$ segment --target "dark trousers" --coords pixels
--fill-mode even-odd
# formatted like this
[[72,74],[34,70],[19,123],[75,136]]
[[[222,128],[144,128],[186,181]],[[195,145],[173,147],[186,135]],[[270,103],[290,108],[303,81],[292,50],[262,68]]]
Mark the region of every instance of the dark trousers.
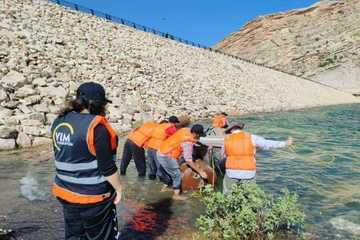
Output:
[[97,204],[83,205],[76,205],[64,202],[65,201],[60,200],[61,204],[62,202],[65,224],[65,240],[110,240],[119,239],[118,225],[116,212],[116,208],[113,202],[114,197]]
[[121,174],[126,174],[126,171],[129,164],[132,158],[134,158],[135,163],[137,171],[139,176],[145,176],[146,174],[145,150],[143,148],[139,147],[134,143],[131,140],[127,139],[124,146],[123,154],[121,164],[120,163],[120,168]]

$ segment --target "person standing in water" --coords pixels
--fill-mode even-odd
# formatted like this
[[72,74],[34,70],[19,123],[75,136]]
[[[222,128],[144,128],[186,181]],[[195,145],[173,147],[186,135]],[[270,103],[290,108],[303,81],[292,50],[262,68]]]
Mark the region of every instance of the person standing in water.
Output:
[[208,178],[205,172],[197,168],[193,161],[193,146],[200,138],[205,136],[204,129],[202,125],[196,124],[191,128],[182,128],[175,133],[164,141],[161,145],[157,154],[157,158],[160,165],[172,179],[172,185],[174,192],[173,199],[178,200],[185,200],[186,198],[180,195],[181,191],[181,181],[182,175],[180,169],[179,160],[182,155],[185,160],[187,165],[199,173],[202,178]]
[[148,121],[143,124],[139,127],[134,129],[129,133],[126,141],[124,146],[122,158],[120,168],[121,175],[125,175],[128,166],[132,158],[134,159],[136,168],[138,172],[139,177],[146,177],[146,166],[145,149],[147,142],[150,138],[154,129],[159,125],[153,121]]
[[207,129],[206,132],[209,135],[223,136],[224,135],[224,131],[229,125],[227,118],[228,114],[224,112],[223,112],[216,114],[213,119],[212,126]]
[[65,224],[65,240],[76,239],[108,240],[119,239],[116,206],[121,200],[122,186],[119,173],[115,163],[118,138],[114,130],[105,118],[105,106],[109,101],[106,97],[104,88],[99,84],[92,82],[87,82],[80,85],[76,93],[76,99],[69,102],[67,107],[61,111],[59,115],[52,124],[52,136],[55,159],[56,174],[52,192],[62,205]]
[[175,124],[179,123],[179,119],[175,116],[172,116],[168,118],[168,119],[161,122],[155,128],[150,137],[150,138],[147,143],[147,157],[149,169],[149,173],[148,175],[149,179],[154,180],[156,179],[157,174],[159,166],[159,164],[156,155],[157,152],[162,143],[170,136],[174,134],[177,130],[176,126]]
[[254,179],[256,174],[256,161],[255,157],[256,153],[256,148],[268,149],[275,148],[283,148],[291,146],[294,142],[290,136],[286,141],[276,141],[268,140],[262,137],[243,131],[244,124],[239,125],[235,125],[225,131],[224,143],[222,147],[222,156],[225,162],[225,175],[223,187],[224,193],[228,193],[231,189],[232,185],[244,181]]
[[228,114],[224,112],[222,112],[216,115],[215,116],[213,120],[212,126],[214,129],[218,128],[222,128],[224,129],[228,127],[229,126],[227,118]]

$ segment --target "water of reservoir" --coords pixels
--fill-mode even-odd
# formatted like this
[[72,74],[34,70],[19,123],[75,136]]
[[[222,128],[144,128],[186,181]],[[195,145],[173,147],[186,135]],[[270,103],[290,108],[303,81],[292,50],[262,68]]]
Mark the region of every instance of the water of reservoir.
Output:
[[[247,131],[273,139],[284,139],[288,136],[292,136],[296,144],[295,150],[285,150],[258,151],[257,157],[258,167],[257,182],[268,192],[276,194],[285,187],[298,194],[306,215],[306,225],[303,233],[310,239],[356,239],[360,237],[360,105],[345,105],[292,112],[255,115],[231,119],[232,122],[245,122]],[[49,193],[54,174],[51,149],[28,150],[21,152],[0,152],[0,229],[13,229],[16,239],[32,240],[63,239],[63,225],[62,210],[59,204]],[[195,220],[203,210],[196,199],[191,198],[185,202],[174,202],[170,200],[170,193],[158,193],[162,185],[154,181],[139,179],[132,163],[126,177],[122,178],[125,188],[124,201],[117,207],[122,231],[122,239],[191,239]],[[0,239],[8,239],[1,235],[0,230]]]

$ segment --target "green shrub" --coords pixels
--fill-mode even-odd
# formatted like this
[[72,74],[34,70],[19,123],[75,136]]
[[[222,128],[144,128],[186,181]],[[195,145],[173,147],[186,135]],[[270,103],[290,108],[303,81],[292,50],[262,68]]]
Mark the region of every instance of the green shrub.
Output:
[[292,231],[303,226],[304,220],[304,214],[298,206],[298,198],[296,194],[291,195],[287,189],[282,190],[282,194],[278,197],[274,198],[273,196],[267,194],[259,187],[254,183],[247,183],[243,184],[235,184],[232,189],[231,193],[227,195],[214,191],[211,186],[205,188],[197,195],[205,206],[206,212],[196,220],[196,224],[199,230],[199,233],[208,239],[265,239],[273,239],[276,233]]

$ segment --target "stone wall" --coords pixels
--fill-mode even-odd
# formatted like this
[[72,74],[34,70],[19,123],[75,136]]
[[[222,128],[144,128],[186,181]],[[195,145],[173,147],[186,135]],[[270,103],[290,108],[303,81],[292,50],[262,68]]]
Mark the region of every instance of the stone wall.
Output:
[[156,119],[173,114],[189,113],[193,119],[209,117],[218,110],[227,111],[232,114],[278,111],[308,107],[356,102],[357,100],[348,94],[301,79],[202,49],[192,47],[82,13],[75,12],[43,0],[5,0],[0,3],[0,149],[8,149],[48,143],[50,125],[63,105],[65,98],[72,96],[80,83],[89,80],[103,83],[113,104],[109,105],[109,120],[119,132],[128,131],[136,121],[140,121],[146,116],[151,116]]

